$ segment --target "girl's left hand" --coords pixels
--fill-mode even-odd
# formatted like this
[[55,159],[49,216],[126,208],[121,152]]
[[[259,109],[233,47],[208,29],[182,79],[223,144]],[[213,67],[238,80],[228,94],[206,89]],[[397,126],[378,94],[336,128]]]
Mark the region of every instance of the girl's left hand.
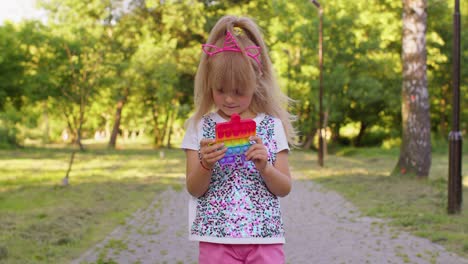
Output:
[[257,136],[253,136],[248,139],[255,142],[255,144],[252,144],[245,154],[246,158],[246,160],[252,160],[254,163],[257,169],[261,174],[267,166],[268,164],[268,154],[267,149],[264,145],[261,138]]

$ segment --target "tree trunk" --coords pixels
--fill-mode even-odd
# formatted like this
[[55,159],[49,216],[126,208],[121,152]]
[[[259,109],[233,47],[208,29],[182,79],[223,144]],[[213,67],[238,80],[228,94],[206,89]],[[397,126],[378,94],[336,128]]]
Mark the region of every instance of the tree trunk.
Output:
[[80,151],[84,151],[84,146],[81,141],[82,139],[82,127],[84,123],[85,102],[84,101],[82,97],[80,105],[79,121],[76,135],[77,135],[76,142],[80,149]]
[[315,125],[315,120],[312,115],[312,110],[314,106],[310,103],[304,110],[303,112],[305,119],[309,119],[311,123],[311,126],[309,132],[303,136],[303,142],[302,147],[305,149],[316,149],[314,145],[314,139],[318,129]]
[[310,133],[307,134],[305,138],[305,140],[302,147],[307,150],[308,149],[316,149],[314,145],[314,140],[316,133],[317,135],[318,129],[314,128],[313,128]]
[[115,149],[116,145],[117,138],[120,127],[122,112],[124,106],[127,100],[128,94],[128,89],[126,88],[122,97],[117,103],[117,105],[114,119],[114,123],[109,142],[108,147],[108,148]]
[[161,136],[161,141],[160,143],[162,146],[167,133],[167,130],[169,123],[171,115],[171,109],[170,111],[168,107],[166,113],[166,117],[164,121],[163,128],[161,130],[162,135]]
[[155,147],[159,147],[161,144],[161,131],[160,131],[158,122],[159,120],[159,115],[158,110],[156,105],[153,105],[152,108],[153,126],[153,146]]
[[325,158],[328,154],[327,137],[328,118],[328,108],[323,114],[323,122],[322,127],[324,128],[323,135],[323,157],[325,160]]
[[368,126],[367,124],[361,121],[361,123],[360,127],[359,132],[355,140],[355,146],[358,147],[362,146],[362,139],[365,134],[366,130]]
[[43,103],[43,117],[44,127],[42,140],[42,144],[48,144],[50,141],[50,127],[49,123],[48,104],[48,100],[46,99]]
[[110,137],[109,143],[108,144],[108,148],[110,148],[115,149],[116,145],[117,138],[120,126],[121,118],[122,111],[124,104],[123,100],[119,100],[117,103],[117,106],[114,119],[114,123]]
[[402,51],[403,76],[402,93],[402,141],[399,160],[392,174],[404,174],[415,175],[419,177],[427,177],[429,173],[431,164],[431,152],[429,100],[426,67],[426,41],[425,36],[427,25],[427,0],[403,0],[403,28]]
[[167,139],[167,143],[166,147],[170,149],[171,147],[171,138],[173,131],[173,124],[176,117],[177,111],[178,110],[173,110],[171,114],[171,119],[170,119],[168,135]]
[[72,151],[69,163],[68,169],[65,176],[62,180],[62,185],[64,186],[68,186],[69,184],[69,175],[71,171],[74,160],[74,159],[76,152],[77,151]]
[[72,120],[71,122],[72,116],[65,111],[64,112],[65,118],[67,122],[67,126],[70,134],[69,142],[73,143],[76,142],[76,137],[77,137],[75,128],[74,127]]
[[341,138],[339,133],[340,131],[341,126],[339,122],[337,122],[333,127],[332,125],[332,129],[331,142],[334,144],[339,144]]

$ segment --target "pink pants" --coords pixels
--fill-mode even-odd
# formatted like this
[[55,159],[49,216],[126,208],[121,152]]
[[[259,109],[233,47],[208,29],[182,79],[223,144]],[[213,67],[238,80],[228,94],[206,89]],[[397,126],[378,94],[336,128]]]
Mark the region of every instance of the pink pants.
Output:
[[282,244],[259,244],[235,245],[200,242],[199,247],[199,264],[273,264],[285,264],[285,259]]

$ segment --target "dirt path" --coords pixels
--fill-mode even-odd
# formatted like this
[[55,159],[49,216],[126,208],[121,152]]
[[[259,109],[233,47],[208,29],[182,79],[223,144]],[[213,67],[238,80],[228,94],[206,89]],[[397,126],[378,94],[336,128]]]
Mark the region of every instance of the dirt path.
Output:
[[[286,237],[285,251],[288,263],[296,264],[373,263],[415,263],[468,264],[468,260],[461,258],[426,239],[415,237],[388,227],[383,220],[361,216],[356,208],[335,192],[329,191],[310,181],[295,181],[292,193],[280,201],[284,214]],[[187,204],[188,194],[184,191],[179,192],[168,190],[156,198],[149,207],[136,213],[125,225],[116,229],[103,241],[71,263],[93,263],[99,260],[112,260],[118,263],[140,263],[144,264],[169,263],[197,263],[197,244],[187,240]]]

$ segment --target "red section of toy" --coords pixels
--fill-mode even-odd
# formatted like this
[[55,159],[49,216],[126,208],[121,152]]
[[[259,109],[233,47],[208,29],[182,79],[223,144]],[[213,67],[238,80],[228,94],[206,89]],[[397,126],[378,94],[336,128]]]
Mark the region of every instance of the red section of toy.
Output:
[[242,120],[238,114],[231,114],[231,121],[216,124],[216,142],[223,142],[227,150],[224,158],[219,161],[223,164],[231,163],[235,162],[237,156],[241,156],[242,160],[244,160],[244,154],[250,146],[249,138],[256,135],[256,124],[254,120],[250,119],[246,119]]

